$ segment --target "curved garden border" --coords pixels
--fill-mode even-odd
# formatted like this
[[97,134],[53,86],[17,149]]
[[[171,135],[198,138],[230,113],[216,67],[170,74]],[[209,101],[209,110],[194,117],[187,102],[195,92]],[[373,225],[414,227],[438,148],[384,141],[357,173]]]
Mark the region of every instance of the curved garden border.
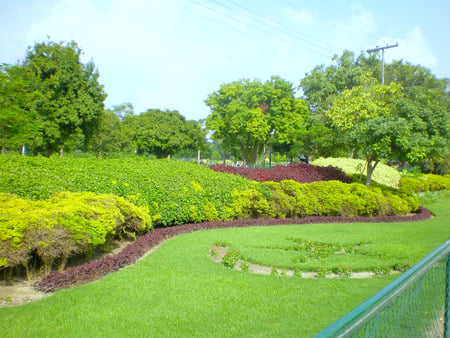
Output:
[[163,228],[158,228],[142,236],[115,255],[107,256],[97,260],[67,269],[61,272],[51,272],[33,285],[37,290],[45,292],[52,292],[57,290],[87,283],[98,279],[108,274],[126,266],[133,264],[150,250],[154,248],[166,240],[178,235],[201,230],[240,227],[296,224],[341,223],[394,222],[417,221],[429,219],[433,216],[428,209],[420,207],[416,214],[404,216],[356,217],[334,216],[312,216],[301,218],[291,218],[279,219],[275,218],[265,219],[240,219],[228,221],[219,221],[188,224]]

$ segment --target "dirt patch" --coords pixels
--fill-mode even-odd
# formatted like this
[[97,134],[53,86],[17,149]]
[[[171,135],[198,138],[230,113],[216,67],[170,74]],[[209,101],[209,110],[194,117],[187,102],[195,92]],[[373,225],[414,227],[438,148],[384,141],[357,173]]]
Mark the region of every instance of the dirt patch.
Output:
[[33,288],[32,284],[36,281],[34,280],[25,281],[21,280],[7,280],[5,281],[0,281],[0,307],[13,306],[35,301],[44,298],[50,294],[46,293],[40,292]]
[[[15,306],[39,300],[52,294],[38,291],[32,285],[41,278],[37,276],[36,278],[29,280],[18,279],[0,280],[0,307]],[[82,264],[103,257],[114,255],[118,253],[133,241],[121,241],[114,243],[112,251],[104,253],[97,253],[87,258],[80,260],[77,264]]]

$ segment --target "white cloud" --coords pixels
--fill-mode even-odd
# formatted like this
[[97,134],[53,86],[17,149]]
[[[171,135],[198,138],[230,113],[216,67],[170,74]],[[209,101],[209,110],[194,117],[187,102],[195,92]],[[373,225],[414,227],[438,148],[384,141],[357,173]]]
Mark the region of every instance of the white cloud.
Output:
[[398,41],[399,47],[391,49],[385,53],[385,58],[386,62],[390,62],[393,60],[398,60],[403,59],[412,63],[421,65],[428,68],[438,68],[438,61],[432,50],[431,46],[426,39],[419,27],[415,27],[402,38],[394,38],[384,37],[379,41],[379,45],[383,46],[387,44],[392,44]]
[[356,50],[356,51],[364,49],[363,44],[365,44],[368,36],[376,31],[377,27],[375,18],[372,13],[359,6],[351,8],[352,15],[344,21],[339,21],[335,23],[335,45],[342,49],[351,50]]

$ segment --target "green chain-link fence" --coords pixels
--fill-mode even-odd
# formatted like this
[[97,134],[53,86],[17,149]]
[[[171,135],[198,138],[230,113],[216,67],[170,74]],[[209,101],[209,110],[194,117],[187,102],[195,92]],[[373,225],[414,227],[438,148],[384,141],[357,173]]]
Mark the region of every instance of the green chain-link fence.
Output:
[[450,338],[450,239],[378,293],[318,334],[316,337],[440,337]]

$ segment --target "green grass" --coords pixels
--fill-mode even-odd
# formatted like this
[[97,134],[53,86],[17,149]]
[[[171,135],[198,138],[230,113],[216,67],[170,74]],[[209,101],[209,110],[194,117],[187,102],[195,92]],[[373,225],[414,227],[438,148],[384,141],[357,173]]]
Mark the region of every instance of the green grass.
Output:
[[214,243],[225,240],[241,250],[244,255],[252,253],[256,244],[280,245],[290,236],[300,236],[319,241],[357,241],[364,237],[371,241],[375,249],[394,256],[407,253],[413,264],[446,240],[450,231],[449,198],[429,207],[438,216],[428,221],[405,223],[327,224],[282,226],[211,230],[182,235],[165,242],[154,252],[134,265],[107,276],[93,283],[67,290],[62,290],[40,301],[16,307],[0,309],[0,331],[3,337],[27,337],[52,336],[56,337],[195,336],[246,336],[263,337],[312,336],[336,320],[396,278],[392,275],[361,280],[355,279],[305,279],[293,277],[267,276],[235,271],[213,262],[207,252]]

